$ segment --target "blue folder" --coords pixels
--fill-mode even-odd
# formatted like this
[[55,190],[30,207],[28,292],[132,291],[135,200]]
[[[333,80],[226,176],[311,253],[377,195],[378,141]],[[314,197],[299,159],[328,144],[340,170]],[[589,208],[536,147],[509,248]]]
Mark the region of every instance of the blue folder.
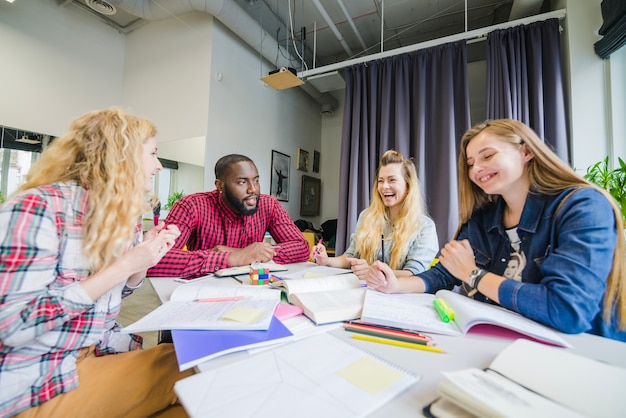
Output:
[[273,317],[268,330],[172,330],[172,337],[180,371],[183,371],[203,362],[225,354],[255,348],[287,341],[294,335],[278,318]]

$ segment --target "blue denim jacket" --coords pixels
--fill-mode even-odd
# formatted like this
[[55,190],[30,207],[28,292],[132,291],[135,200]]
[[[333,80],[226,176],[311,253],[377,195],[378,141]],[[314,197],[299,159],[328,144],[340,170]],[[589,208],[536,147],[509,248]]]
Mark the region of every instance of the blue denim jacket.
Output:
[[[522,283],[512,279],[505,280],[500,286],[498,296],[502,306],[565,333],[576,333],[587,332],[619,340],[626,341],[626,332],[616,330],[615,320],[609,325],[602,318],[603,299],[616,245],[616,230],[613,211],[605,197],[593,188],[581,188],[568,195],[573,188],[556,195],[545,195],[531,191],[527,197],[518,228],[522,249],[526,256],[527,264],[522,273]],[[499,275],[503,275],[510,258],[510,243],[503,225],[504,202],[500,198],[496,204],[477,210],[472,217],[461,229],[458,240],[468,239],[474,251],[477,266]],[[433,293],[442,288],[451,289],[460,282],[439,264],[430,270],[419,275],[425,282],[427,292]],[[485,300],[484,296],[478,294],[477,299]]]

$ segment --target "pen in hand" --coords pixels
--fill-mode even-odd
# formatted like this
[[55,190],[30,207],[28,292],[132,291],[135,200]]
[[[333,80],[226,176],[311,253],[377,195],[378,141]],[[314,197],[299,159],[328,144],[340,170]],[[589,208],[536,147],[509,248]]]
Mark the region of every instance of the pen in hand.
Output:
[[323,241],[320,237],[313,255],[313,259],[316,264],[317,262],[317,257],[319,256],[320,252],[319,245],[322,245]]

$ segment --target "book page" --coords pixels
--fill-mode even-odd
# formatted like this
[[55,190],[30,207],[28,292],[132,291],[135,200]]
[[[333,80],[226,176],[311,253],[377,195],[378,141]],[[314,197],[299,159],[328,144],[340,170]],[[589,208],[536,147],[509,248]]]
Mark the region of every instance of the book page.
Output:
[[362,288],[335,291],[313,292],[298,293],[290,295],[290,301],[296,305],[301,307],[306,315],[317,324],[336,322],[360,318],[363,304],[364,295],[366,289]]
[[385,294],[372,289],[367,289],[365,297],[361,319],[362,322],[393,327],[415,331],[437,333],[447,335],[461,335],[460,329],[452,322],[444,323],[437,314],[433,305],[434,295],[430,294]]
[[519,418],[536,417],[557,417],[561,418],[574,417],[580,418],[584,416],[529,390],[495,373],[490,373],[473,368],[452,372],[442,372],[444,377],[437,388],[438,393],[475,415],[482,416]]
[[440,290],[435,295],[445,300],[454,312],[455,317],[454,320],[461,330],[465,333],[469,332],[473,327],[483,324],[490,324],[509,329],[528,336],[543,342],[546,342],[564,347],[571,347],[571,345],[567,342],[554,330],[527,318],[517,313],[498,306],[478,301],[457,293],[446,290]]
[[283,280],[288,280],[308,278],[324,277],[331,276],[335,276],[343,274],[352,273],[352,269],[347,269],[324,266],[316,266],[302,269],[292,272],[278,273],[273,275]]
[[566,349],[548,346],[534,342],[520,339],[514,342],[501,352],[489,367],[522,385],[568,407],[584,415],[601,417],[622,416],[626,413],[626,397],[624,393],[626,386],[626,369],[604,363],[578,355]]
[[346,342],[326,333],[323,333],[290,343],[256,355],[238,362],[214,368],[176,382],[175,389],[186,411],[192,418],[225,416],[240,417],[271,418],[279,416],[339,418],[366,416],[417,382],[419,378],[371,355]]
[[280,292],[275,289],[271,289],[255,286],[243,286],[239,284],[233,285],[232,284],[217,286],[212,283],[208,283],[198,282],[179,286],[174,290],[170,298],[171,301],[192,301],[196,299],[224,297],[232,297],[239,296],[260,299],[269,299],[273,300],[280,297]]
[[343,289],[358,288],[360,287],[360,282],[357,276],[351,273],[339,275],[315,278],[309,278],[285,280],[278,281],[271,284],[272,287],[284,290],[289,295],[297,293],[314,292],[318,292]]
[[[142,318],[130,325],[123,328],[121,332],[132,333],[147,331],[182,329],[217,330],[268,330],[275,309],[280,300],[280,291],[273,289],[262,289],[250,286],[204,286],[199,283],[180,286],[173,292],[171,300],[160,306]],[[200,302],[195,299],[218,299],[215,301]]]

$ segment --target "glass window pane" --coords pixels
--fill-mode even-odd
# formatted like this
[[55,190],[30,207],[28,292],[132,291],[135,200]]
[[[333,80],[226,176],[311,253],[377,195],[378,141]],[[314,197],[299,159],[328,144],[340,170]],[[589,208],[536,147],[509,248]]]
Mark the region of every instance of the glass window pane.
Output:
[[10,152],[9,159],[9,164],[7,176],[7,195],[11,194],[16,191],[19,186],[24,183],[26,175],[30,169],[33,160],[32,153],[28,151],[15,150],[11,149],[12,150],[5,150]]

